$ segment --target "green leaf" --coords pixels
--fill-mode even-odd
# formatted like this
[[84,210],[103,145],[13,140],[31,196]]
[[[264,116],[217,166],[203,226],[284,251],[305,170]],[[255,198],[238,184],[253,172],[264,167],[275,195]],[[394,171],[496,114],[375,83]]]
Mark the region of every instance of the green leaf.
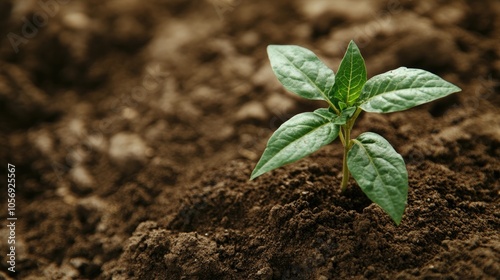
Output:
[[327,120],[331,121],[332,119],[336,117],[335,113],[330,110],[330,108],[318,108],[320,109],[316,109],[313,113],[318,115],[321,116]]
[[379,135],[371,132],[367,132],[360,135],[354,140],[354,144],[348,153],[347,163],[350,171],[362,190],[372,201],[378,205],[399,225],[406,205],[408,189],[408,177],[407,172],[403,158],[394,149],[389,142]]
[[332,119],[332,123],[339,125],[343,125],[347,123],[347,120],[349,120],[355,112],[357,108],[358,107],[353,106],[345,109],[339,114],[341,115],[337,115]]
[[331,89],[335,82],[335,77],[334,72],[325,65],[314,53],[307,49],[298,46],[290,45],[268,45],[267,50],[272,68],[279,81],[283,84],[286,89],[304,98],[316,100],[327,100],[327,94]]
[[[347,108],[349,106],[344,102],[342,101],[338,101],[338,104],[336,104],[341,111]],[[335,100],[334,101],[335,103]]]
[[460,88],[442,79],[438,76],[424,70],[401,67],[397,69],[375,76],[368,80],[362,90],[359,101],[360,107],[365,111],[370,112],[387,113],[405,110],[446,96],[453,93],[461,91]]
[[357,45],[352,40],[348,46],[347,50],[341,62],[337,73],[336,80],[333,90],[329,94],[330,99],[333,99],[334,104],[342,102],[349,106],[353,105],[358,98],[367,79],[366,68],[364,60]]
[[329,122],[335,115],[327,110],[320,109],[314,112],[308,112],[299,114],[293,117],[284,123],[273,133],[261,158],[257,164],[251,175],[251,180],[271,170],[296,161],[320,149],[321,147],[330,143],[338,136],[339,131],[339,127]]

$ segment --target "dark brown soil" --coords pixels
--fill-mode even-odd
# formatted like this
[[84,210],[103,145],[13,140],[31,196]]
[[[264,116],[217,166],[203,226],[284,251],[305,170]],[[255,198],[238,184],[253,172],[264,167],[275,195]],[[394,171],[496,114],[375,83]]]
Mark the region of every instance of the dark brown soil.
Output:
[[[16,274],[7,271],[8,229],[0,229],[1,279],[429,279],[500,279],[500,46],[500,2],[496,0],[474,1],[325,1],[242,1],[238,0],[176,1],[151,0],[75,1],[50,1],[49,9],[36,1],[0,1],[0,129],[0,154],[4,171],[9,163],[16,165]],[[384,115],[362,114],[353,136],[368,130],[384,135],[406,159],[410,185],[408,204],[401,226],[396,226],[387,215],[365,197],[352,179],[347,193],[339,194],[342,149],[337,142],[300,161],[250,181],[249,176],[273,130],[296,113],[325,105],[300,99],[284,91],[272,73],[264,50],[268,44],[297,44],[310,48],[335,70],[348,43],[353,38],[361,48],[370,76],[401,66],[427,69],[460,86],[463,92],[405,112]],[[6,205],[7,183],[3,185],[0,205]],[[0,219],[6,222],[7,207],[1,206]],[[7,181],[6,172],[1,172],[1,182]]]

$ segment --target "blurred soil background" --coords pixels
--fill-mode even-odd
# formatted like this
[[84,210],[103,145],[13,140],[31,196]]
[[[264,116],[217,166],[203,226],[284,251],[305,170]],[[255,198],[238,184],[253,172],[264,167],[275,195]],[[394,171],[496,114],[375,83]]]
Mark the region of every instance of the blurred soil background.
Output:
[[[82,1],[74,0],[0,1],[0,158],[2,162],[0,220],[7,222],[7,163],[16,165],[16,274],[7,271],[8,227],[0,228],[1,279],[442,279],[500,279],[500,92],[500,2],[496,0],[472,1],[348,0],[270,1],[216,0],[194,1],[138,0]],[[378,207],[370,203],[352,180],[347,194],[339,194],[342,149],[336,142],[305,159],[250,181],[249,176],[272,132],[294,114],[325,106],[322,102],[305,101],[285,91],[273,74],[265,52],[268,44],[297,44],[311,49],[335,71],[351,38],[358,44],[366,61],[369,77],[402,66],[426,69],[463,88],[462,92],[406,112],[382,115],[362,114],[353,136],[368,130],[385,136],[407,161],[410,185],[408,205],[402,223],[398,228]]]

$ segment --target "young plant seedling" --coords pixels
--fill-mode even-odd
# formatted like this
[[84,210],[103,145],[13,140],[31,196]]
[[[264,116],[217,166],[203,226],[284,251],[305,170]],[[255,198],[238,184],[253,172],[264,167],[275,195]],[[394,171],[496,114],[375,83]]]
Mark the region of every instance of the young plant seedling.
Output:
[[310,50],[298,46],[288,45],[270,45],[267,49],[272,68],[278,79],[286,89],[304,98],[315,100],[325,100],[328,104],[328,108],[321,108],[314,111],[298,114],[281,125],[272,135],[262,156],[251,175],[251,180],[274,169],[296,161],[316,151],[339,137],[344,147],[343,165],[342,192],[346,189],[351,174],[367,197],[380,206],[399,226],[406,205],[408,190],[408,176],[404,160],[394,149],[386,139],[376,133],[366,132],[351,140],[351,131],[357,118],[362,110],[367,112],[386,113],[401,111],[441,98],[461,90],[460,88],[427,71],[403,67],[375,76],[368,80],[364,60],[357,45],[351,41],[341,62],[336,75]]

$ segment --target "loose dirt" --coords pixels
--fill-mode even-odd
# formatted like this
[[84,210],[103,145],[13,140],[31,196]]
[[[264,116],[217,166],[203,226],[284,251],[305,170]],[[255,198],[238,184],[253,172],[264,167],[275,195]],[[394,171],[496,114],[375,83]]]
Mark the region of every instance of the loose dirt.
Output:
[[[50,1],[51,7],[35,1],[1,1],[0,6],[0,129],[0,153],[5,172],[8,163],[16,165],[16,275],[7,270],[8,229],[0,229],[2,257],[0,279],[462,279],[500,279],[500,92],[500,2],[496,1],[296,1],[109,1],[84,1]],[[352,179],[346,194],[339,194],[342,152],[339,142],[327,146],[307,158],[250,181],[249,176],[274,129],[295,114],[326,105],[319,102],[304,101],[285,91],[272,73],[265,51],[268,44],[297,44],[311,49],[335,71],[350,39],[355,40],[365,57],[369,77],[402,66],[427,69],[460,86],[463,92],[405,112],[382,115],[361,114],[353,136],[368,130],[381,134],[404,156],[409,174],[409,200],[401,225],[397,227],[381,209],[367,199]],[[7,207],[1,206],[0,219],[6,221]],[[6,188],[2,188],[2,205],[6,205]],[[1,182],[7,182],[6,173],[1,172]]]

